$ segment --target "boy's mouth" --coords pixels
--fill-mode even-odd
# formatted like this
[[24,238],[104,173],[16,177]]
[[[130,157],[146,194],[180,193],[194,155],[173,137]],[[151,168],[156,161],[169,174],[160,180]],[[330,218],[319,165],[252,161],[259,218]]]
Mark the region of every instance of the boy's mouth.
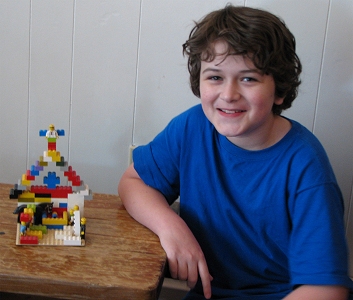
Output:
[[245,112],[245,110],[231,110],[223,109],[219,109],[220,111],[227,114],[231,114]]

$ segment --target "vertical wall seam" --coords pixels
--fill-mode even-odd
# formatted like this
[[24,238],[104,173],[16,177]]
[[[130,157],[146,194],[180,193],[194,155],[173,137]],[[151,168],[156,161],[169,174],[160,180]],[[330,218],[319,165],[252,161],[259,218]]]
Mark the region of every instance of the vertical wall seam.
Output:
[[131,145],[135,145],[134,140],[136,125],[137,102],[138,88],[138,76],[139,72],[140,52],[141,28],[142,10],[143,0],[140,0],[140,5],[138,30],[137,47],[136,59],[135,76],[135,87],[133,103],[133,109],[132,124],[131,141]]
[[68,132],[66,133],[68,136],[68,147],[67,145],[68,157],[67,159],[70,164],[70,158],[71,154],[70,151],[71,141],[72,133],[71,135],[72,126],[72,122],[73,102],[73,90],[74,70],[74,66],[75,44],[75,33],[76,25],[75,21],[76,13],[76,0],[74,0],[73,3],[73,12],[72,19],[73,17],[72,28],[72,43],[71,64],[71,68],[70,89],[69,110],[69,125]]
[[321,61],[319,69],[319,74],[317,90],[314,111],[315,112],[313,117],[312,130],[312,131],[315,135],[315,128],[317,116],[318,115],[319,97],[320,94],[322,77],[324,60],[325,53],[327,41],[327,37],[328,31],[329,21],[331,13],[331,0],[329,0],[328,8],[327,13],[326,20],[326,24],[324,34],[324,38],[322,50],[321,55]]
[[27,146],[26,165],[26,169],[30,168],[29,167],[30,144],[29,132],[30,130],[30,116],[31,88],[30,84],[31,80],[31,42],[32,22],[32,0],[30,0],[29,5],[29,24],[28,45],[28,55],[27,86],[27,115]]

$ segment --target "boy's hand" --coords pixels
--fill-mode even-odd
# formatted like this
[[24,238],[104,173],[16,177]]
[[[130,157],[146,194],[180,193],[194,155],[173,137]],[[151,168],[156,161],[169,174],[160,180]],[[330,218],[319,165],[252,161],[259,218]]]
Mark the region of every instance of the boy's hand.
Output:
[[175,227],[175,223],[163,234],[159,236],[162,246],[166,252],[170,271],[172,278],[183,280],[187,280],[188,287],[193,288],[196,284],[199,274],[203,287],[204,297],[208,300],[211,296],[211,286],[212,276],[210,275],[204,255],[199,244],[185,223],[183,221]]
[[200,246],[193,234],[186,224],[169,206],[164,196],[158,191],[146,185],[141,179],[134,168],[133,163],[125,172],[120,181],[118,191],[125,207],[132,217],[150,229],[158,235],[162,246],[166,252],[172,277],[187,281],[190,288],[194,287],[197,281],[199,275],[202,282],[204,295],[208,300],[211,296],[211,285],[212,277],[209,272],[205,258]]

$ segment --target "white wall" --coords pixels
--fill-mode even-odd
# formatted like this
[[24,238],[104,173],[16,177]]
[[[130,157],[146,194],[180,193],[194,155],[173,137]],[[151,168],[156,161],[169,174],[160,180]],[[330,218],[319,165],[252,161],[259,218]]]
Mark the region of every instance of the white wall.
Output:
[[218,0],[190,0],[186,1],[170,0],[25,0],[0,0],[0,182],[15,183],[43,152],[46,148],[46,140],[38,135],[39,129],[46,129],[51,122],[66,132],[66,136],[59,139],[58,148],[94,192],[116,193],[117,182],[127,165],[129,144],[146,144],[163,128],[172,117],[198,102],[189,89],[186,60],[182,55],[182,44],[187,38],[193,22],[211,10],[223,7],[228,2],[241,5],[264,8],[282,17],[297,38],[298,52],[304,67],[300,95],[292,107],[285,115],[302,123],[316,134],[328,152],[344,196],[346,208],[347,233],[353,256],[353,210],[350,204],[352,200],[353,166],[353,140],[352,136],[353,120],[350,116],[353,110],[353,2],[349,0]]

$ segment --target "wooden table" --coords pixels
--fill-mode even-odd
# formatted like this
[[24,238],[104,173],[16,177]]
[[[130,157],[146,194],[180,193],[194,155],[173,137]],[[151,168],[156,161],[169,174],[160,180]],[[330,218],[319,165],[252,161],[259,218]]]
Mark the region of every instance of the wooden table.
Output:
[[47,296],[55,298],[72,299],[157,299],[163,281],[163,277],[166,260],[166,255],[160,244],[157,236],[131,218],[116,195],[94,194],[93,199],[85,201],[85,215],[87,219],[86,238],[86,246],[82,247],[60,246],[15,246],[17,215],[12,214],[17,205],[17,200],[9,199],[9,192],[13,185],[0,184],[0,291],[5,292]]

